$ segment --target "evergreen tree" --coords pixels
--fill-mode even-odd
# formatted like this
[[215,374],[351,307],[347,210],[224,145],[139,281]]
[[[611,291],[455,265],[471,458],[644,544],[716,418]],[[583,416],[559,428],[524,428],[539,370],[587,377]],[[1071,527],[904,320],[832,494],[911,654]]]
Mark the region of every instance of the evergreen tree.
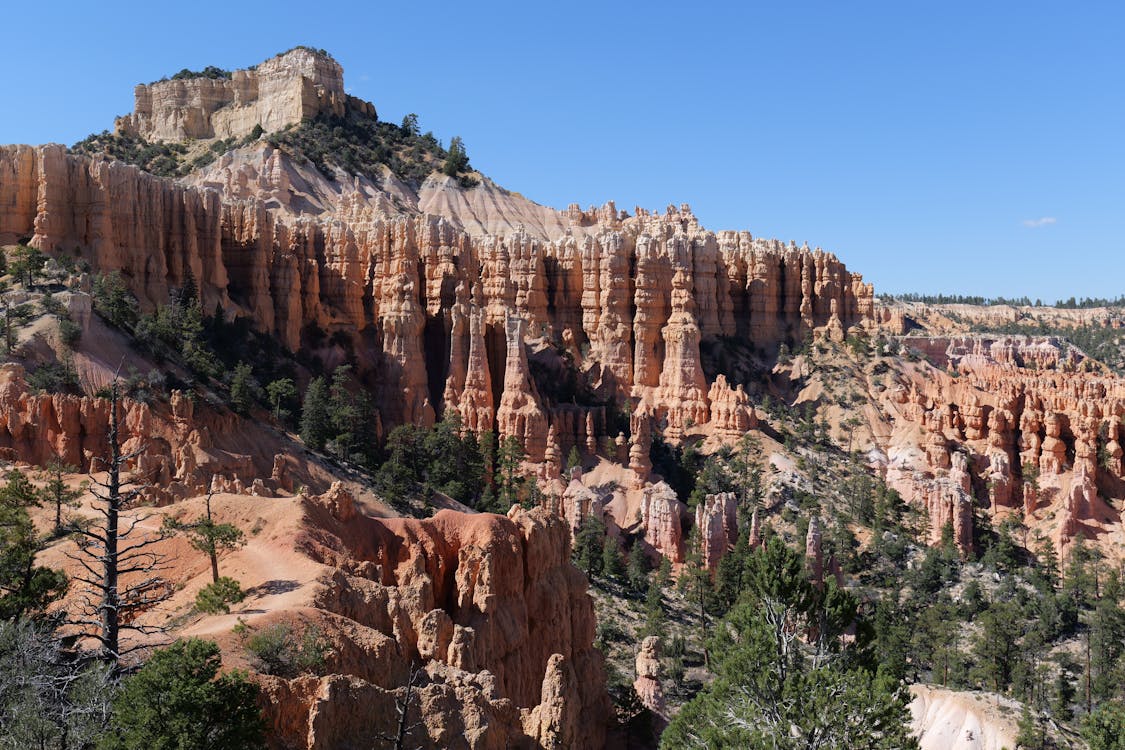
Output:
[[506,512],[508,508],[519,502],[523,479],[519,474],[520,468],[525,456],[522,444],[516,436],[512,435],[505,438],[501,443],[497,454],[496,465],[498,492],[498,498],[501,504],[502,512]]
[[1046,735],[1028,706],[1023,705],[1018,726],[1018,732],[1016,740],[1018,750],[1047,750]]
[[268,396],[274,415],[275,420],[281,420],[283,414],[288,418],[289,412],[285,406],[292,402],[298,395],[294,382],[289,378],[280,378],[269,383],[266,388]]
[[239,671],[220,674],[221,662],[219,648],[212,642],[195,639],[177,641],[167,648],[159,649],[137,673],[125,680],[114,702],[113,730],[99,745],[99,750],[246,750],[265,747],[264,736],[265,724],[257,703],[258,687]]
[[1090,619],[1090,655],[1091,689],[1093,698],[1098,701],[1118,696],[1125,673],[1123,657],[1125,653],[1125,613],[1114,597],[1104,596],[1098,601]]
[[205,513],[193,521],[185,524],[166,516],[164,527],[169,533],[186,533],[192,547],[208,556],[210,563],[214,583],[218,583],[220,579],[218,564],[218,557],[223,552],[241,548],[245,543],[245,534],[233,524],[215,522],[212,512],[212,498],[215,491],[209,491],[205,499]]
[[77,473],[77,467],[67,465],[60,459],[56,457],[49,460],[45,466],[42,478],[44,485],[39,491],[40,500],[54,508],[54,531],[55,535],[63,533],[64,527],[62,512],[63,507],[73,508],[78,506],[79,499],[85,491],[87,485],[84,481],[78,488],[68,488],[63,475]]
[[699,619],[700,641],[704,644],[708,635],[708,608],[713,592],[711,573],[703,564],[702,556],[699,549],[700,543],[697,529],[693,529],[688,540],[689,551],[679,577],[677,584]]
[[99,274],[95,277],[93,285],[93,298],[95,308],[100,315],[115,327],[123,329],[129,327],[136,321],[137,315],[136,303],[129,293],[119,272],[115,271],[109,274]]
[[23,473],[13,469],[7,473],[5,485],[0,486],[0,620],[18,620],[23,617],[42,613],[49,604],[61,597],[67,588],[67,579],[63,572],[35,564],[36,557],[44,545],[28,513],[28,508],[40,505],[39,493]]
[[335,453],[346,460],[350,460],[360,420],[360,412],[357,400],[351,389],[351,365],[340,365],[334,370],[331,384],[329,388],[329,414],[335,445]]
[[244,415],[248,414],[256,402],[260,387],[253,375],[252,368],[248,363],[243,362],[236,365],[231,378],[230,389],[231,404],[237,412]]
[[1115,701],[1104,703],[1084,719],[1082,723],[1081,734],[1088,744],[1090,750],[1125,750],[1125,704]]
[[458,136],[454,136],[451,140],[447,155],[442,168],[443,174],[450,176],[455,176],[469,169],[469,159],[462,139]]
[[803,558],[774,538],[750,555],[747,565],[747,594],[718,626],[711,646],[717,678],[681,709],[661,738],[661,748],[796,750],[813,747],[830,748],[864,747],[873,750],[905,750],[919,746],[910,733],[906,691],[889,677],[872,669],[865,627],[857,628],[854,640],[842,636],[856,620],[858,602],[828,579],[822,591],[813,587],[806,578]]
[[648,574],[650,567],[648,556],[645,550],[643,541],[639,538],[634,541],[628,557],[626,576],[629,584],[633,591],[638,594],[645,592],[648,587]]
[[1052,705],[1052,711],[1057,718],[1062,721],[1069,721],[1074,717],[1073,704],[1076,692],[1073,680],[1076,667],[1069,655],[1064,653],[1060,657],[1054,685],[1054,699]]
[[728,611],[735,603],[742,592],[744,572],[747,557],[750,553],[748,531],[739,536],[732,551],[722,557],[716,569],[714,585],[716,602],[724,613]]
[[601,574],[603,569],[603,551],[606,535],[606,528],[603,520],[598,516],[591,514],[583,518],[575,535],[573,554],[575,565],[590,578]]
[[1023,617],[1017,605],[1011,602],[995,602],[978,617],[981,629],[973,643],[973,653],[976,663],[976,676],[979,681],[988,685],[996,692],[1004,692],[1011,683],[1014,670],[1022,657],[1021,642]]
[[653,577],[649,584],[645,597],[644,610],[645,623],[643,631],[643,635],[654,635],[663,633],[665,621],[665,614],[663,604],[663,593],[662,588],[657,577]]
[[311,381],[307,389],[302,407],[301,428],[300,432],[302,441],[313,450],[322,451],[332,435],[332,422],[329,410],[329,396],[327,383],[323,377],[317,377]]
[[602,573],[608,580],[617,581],[624,577],[626,570],[617,541],[613,536],[606,534],[603,538],[601,555],[602,559]]

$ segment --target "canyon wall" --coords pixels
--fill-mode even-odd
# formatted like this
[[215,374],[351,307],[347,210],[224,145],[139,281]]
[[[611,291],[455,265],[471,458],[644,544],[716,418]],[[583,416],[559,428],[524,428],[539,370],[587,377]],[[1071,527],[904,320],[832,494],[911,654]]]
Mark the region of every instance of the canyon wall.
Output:
[[60,146],[0,148],[0,242],[28,241],[47,252],[78,254],[98,272],[119,271],[146,310],[162,303],[190,275],[198,281],[205,309],[250,316],[260,330],[276,335],[290,350],[311,346],[310,330],[344,337],[362,370],[379,383],[382,424],[428,423],[452,410],[470,424],[496,424],[503,435],[518,435],[535,461],[543,458],[548,427],[555,426],[564,451],[577,442],[597,446],[608,430],[601,408],[568,410],[534,389],[524,368],[526,346],[566,348],[590,363],[601,405],[631,399],[638,411],[660,422],[673,440],[692,427],[712,421],[725,431],[749,423],[752,414],[739,393],[705,378],[699,348],[707,342],[730,336],[766,352],[798,344],[816,329],[841,330],[874,322],[872,289],[831,254],[753,237],[749,233],[705,231],[686,206],[628,216],[614,209],[564,214],[577,231],[553,239],[518,229],[504,236],[467,234],[442,216],[387,214],[359,193],[344,196],[338,211],[316,218],[269,210],[256,198],[223,201],[219,193],[158,179],[121,163],[67,155]]
[[[145,500],[160,505],[213,490],[267,496],[292,490],[296,485],[323,487],[326,474],[277,450],[279,437],[226,411],[218,411],[205,404],[197,406],[188,393],[173,391],[168,403],[151,405],[122,395],[119,404],[119,437],[123,453],[137,453],[126,467],[136,481],[144,486]],[[28,388],[22,366],[9,362],[0,366],[0,458],[43,466],[55,458],[83,473],[103,472],[110,452],[107,435],[110,418],[109,398],[63,394],[32,393]]]

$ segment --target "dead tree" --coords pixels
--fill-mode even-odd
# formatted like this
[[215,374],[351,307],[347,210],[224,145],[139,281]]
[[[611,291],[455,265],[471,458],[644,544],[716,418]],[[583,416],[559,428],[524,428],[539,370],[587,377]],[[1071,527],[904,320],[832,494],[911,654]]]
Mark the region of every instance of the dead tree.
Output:
[[[91,460],[91,491],[97,500],[96,509],[102,517],[75,529],[79,539],[79,553],[69,555],[82,569],[72,578],[84,587],[69,624],[77,627],[81,633],[97,642],[100,657],[117,669],[124,655],[150,644],[136,643],[122,648],[122,632],[131,632],[137,635],[149,635],[163,632],[166,628],[138,623],[135,616],[170,598],[174,588],[159,575],[169,567],[169,558],[153,548],[168,535],[158,524],[145,534],[144,524],[157,514],[138,513],[126,520],[121,514],[134,508],[148,487],[125,475],[130,463],[144,452],[144,445],[127,452],[122,451],[119,412],[119,386],[116,377],[110,386],[110,409],[107,432],[108,456]],[[93,471],[100,466],[105,472],[104,479],[94,478]],[[124,577],[129,577],[134,582],[121,584]]]
[[414,702],[414,692],[422,678],[426,673],[418,662],[412,661],[403,697],[395,699],[395,707],[398,717],[396,731],[393,736],[385,733],[379,733],[375,738],[382,743],[389,743],[389,747],[393,750],[410,750],[405,743],[417,729],[425,725],[420,716],[416,722],[410,723],[411,710]]

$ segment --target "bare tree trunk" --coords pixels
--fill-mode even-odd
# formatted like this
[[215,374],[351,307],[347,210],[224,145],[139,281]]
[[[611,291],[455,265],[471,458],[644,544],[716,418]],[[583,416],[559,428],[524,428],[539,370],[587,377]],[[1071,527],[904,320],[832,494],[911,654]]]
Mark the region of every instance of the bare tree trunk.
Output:
[[[143,447],[127,452],[122,452],[119,407],[119,382],[115,379],[110,387],[110,411],[107,430],[108,458],[93,460],[105,463],[106,479],[93,479],[93,493],[100,502],[95,506],[104,520],[76,530],[81,539],[78,554],[67,555],[81,567],[72,580],[84,585],[85,591],[74,607],[77,618],[67,621],[83,635],[98,641],[100,658],[116,670],[124,653],[140,648],[142,643],[123,650],[121,640],[123,630],[150,635],[163,632],[166,628],[156,625],[146,625],[133,621],[137,614],[169,598],[174,590],[159,574],[168,568],[168,557],[154,550],[152,546],[167,537],[164,531],[158,531],[156,537],[136,538],[137,529],[152,516],[140,515],[123,522],[122,515],[143,492],[144,487],[122,476],[123,469],[143,451]],[[122,575],[141,574],[149,577],[122,587]]]
[[104,547],[101,615],[103,656],[110,660],[117,660],[119,652],[120,629],[119,625],[120,601],[118,586],[118,552],[119,518],[121,506],[121,491],[120,474],[121,456],[118,423],[118,385],[116,381],[111,385],[110,411],[108,437],[110,454],[107,481],[105,540]]

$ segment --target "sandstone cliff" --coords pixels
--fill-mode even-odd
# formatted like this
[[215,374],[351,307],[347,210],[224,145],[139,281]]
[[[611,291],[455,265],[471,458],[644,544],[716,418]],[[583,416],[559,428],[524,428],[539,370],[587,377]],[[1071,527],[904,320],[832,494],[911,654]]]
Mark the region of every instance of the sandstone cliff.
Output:
[[[305,532],[295,539],[299,550],[328,567],[314,594],[313,606],[356,623],[340,653],[356,652],[353,660],[336,664],[332,675],[288,681],[266,678],[267,708],[277,745],[313,748],[369,747],[379,733],[391,729],[392,706],[412,663],[424,665],[427,675],[421,697],[426,736],[414,735],[422,747],[521,748],[602,747],[611,715],[600,654],[593,648],[594,616],[584,577],[569,562],[569,535],[562,521],[543,512],[513,508],[507,517],[441,512],[431,519],[372,519],[357,513],[348,495],[335,487],[328,495],[304,500]],[[366,661],[382,665],[371,670]]]
[[117,119],[115,129],[118,133],[139,136],[149,141],[224,138],[246,136],[258,125],[269,133],[325,113],[342,115],[351,98],[352,106],[366,105],[345,94],[342,67],[327,54],[299,47],[263,62],[254,68],[234,71],[229,78],[194,77],[161,81],[135,87],[135,112]]
[[[223,201],[218,193],[159,180],[125,165],[67,155],[60,147],[7,147],[0,151],[0,243],[25,238],[47,252],[78,252],[100,272],[120,271],[146,309],[163,302],[190,275],[198,281],[206,310],[220,304],[231,314],[248,315],[261,330],[274,334],[293,351],[308,345],[301,332],[316,329],[350,336],[360,369],[376,373],[385,386],[379,398],[384,424],[428,423],[448,410],[462,410],[465,421],[498,423],[503,433],[529,440],[532,459],[541,461],[547,424],[535,418],[506,418],[505,399],[527,413],[551,413],[549,398],[526,388],[527,378],[506,372],[521,361],[518,349],[535,339],[588,347],[604,398],[621,401],[630,396],[668,427],[670,438],[711,420],[710,397],[723,400],[715,415],[724,429],[748,423],[748,410],[707,383],[701,366],[700,343],[723,335],[747,339],[764,352],[797,342],[834,319],[849,327],[872,322],[872,290],[831,255],[735,233],[716,235],[701,228],[686,206],[659,214],[581,213],[573,220],[581,228],[597,224],[597,234],[549,239],[518,230],[506,236],[470,235],[443,218],[424,215],[387,216],[356,193],[332,218],[300,216],[268,209],[257,198]],[[466,384],[473,326],[453,326],[457,304],[461,315],[479,316],[495,414],[482,416],[487,400],[482,393],[447,404],[443,397]],[[520,341],[505,332],[511,319],[524,320]],[[605,436],[604,420],[593,421],[595,443]]]

